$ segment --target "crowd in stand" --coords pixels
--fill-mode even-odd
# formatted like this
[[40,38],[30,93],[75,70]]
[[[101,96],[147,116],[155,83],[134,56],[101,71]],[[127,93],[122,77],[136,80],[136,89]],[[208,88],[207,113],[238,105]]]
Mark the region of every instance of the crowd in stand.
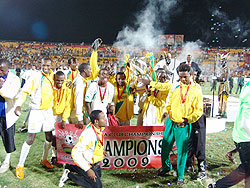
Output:
[[[85,62],[89,62],[91,54],[91,46],[89,45],[63,44],[65,43],[52,43],[44,44],[46,43],[28,42],[6,42],[2,41],[0,44],[0,52],[1,56],[7,58],[11,63],[13,69],[20,68],[24,70],[29,68],[30,66],[34,64],[38,67],[40,67],[41,57],[46,56],[50,57],[52,61],[52,69],[55,69],[59,66],[67,66],[67,61],[70,57],[74,57],[78,59],[79,63]],[[223,54],[230,53],[230,57],[228,61],[229,67],[234,76],[240,76],[240,72],[244,72],[244,75],[249,76],[250,52],[248,48],[235,49],[231,48],[219,49],[213,48],[201,47],[199,52],[193,52],[199,55],[195,56],[196,61],[199,65],[204,71],[203,75],[209,78],[214,73],[213,71],[216,67],[214,63],[218,64],[217,54]],[[112,64],[120,64],[124,61],[122,59],[124,55],[123,53],[123,49],[106,45],[100,48],[98,56],[98,63],[101,64],[109,63]],[[182,51],[181,47],[176,48],[170,47],[158,50],[154,57],[158,60],[163,52],[170,53],[173,59],[178,57]],[[147,52],[136,48],[132,49],[128,52],[131,57],[145,57]]]

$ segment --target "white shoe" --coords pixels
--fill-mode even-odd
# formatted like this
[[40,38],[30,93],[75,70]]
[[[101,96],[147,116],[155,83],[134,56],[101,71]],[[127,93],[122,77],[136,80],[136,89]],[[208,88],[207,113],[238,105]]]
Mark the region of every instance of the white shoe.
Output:
[[198,179],[203,180],[207,178],[207,176],[206,172],[202,171],[204,172],[199,172],[198,175]]
[[9,163],[4,163],[6,162],[2,163],[1,167],[0,168],[0,173],[4,173],[9,169],[10,165]]
[[71,170],[65,169],[61,178],[60,177],[59,187],[63,187],[66,181],[69,179],[68,175],[70,171]]

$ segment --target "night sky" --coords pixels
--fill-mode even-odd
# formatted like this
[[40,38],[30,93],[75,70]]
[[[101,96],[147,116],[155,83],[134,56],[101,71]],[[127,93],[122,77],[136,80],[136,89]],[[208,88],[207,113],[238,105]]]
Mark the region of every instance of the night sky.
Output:
[[[134,25],[136,17],[147,4],[147,0],[51,0],[0,0],[0,40],[42,41],[82,43],[80,42],[91,43],[96,37],[101,37],[106,44],[112,44],[116,39],[118,33],[126,25],[137,27]],[[175,8],[170,10],[169,15],[166,19],[162,18],[161,27],[165,34],[185,34],[185,41],[195,41],[199,39],[207,45],[220,46],[250,46],[250,0],[177,0]],[[213,14],[215,10],[219,10],[223,14],[219,16]],[[213,31],[219,28],[215,34]]]

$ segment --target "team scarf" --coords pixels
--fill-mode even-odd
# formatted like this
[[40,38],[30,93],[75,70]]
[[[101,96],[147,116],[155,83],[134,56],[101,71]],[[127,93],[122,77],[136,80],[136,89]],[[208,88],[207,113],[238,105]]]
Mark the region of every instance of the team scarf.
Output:
[[180,84],[180,93],[182,104],[184,104],[186,100],[187,95],[190,88],[191,82],[189,82],[186,93],[185,94],[183,98],[182,88],[182,84]]
[[[44,79],[45,77],[49,82],[53,90],[54,86],[54,83],[53,85],[54,79],[52,82],[42,70],[41,72],[42,76],[41,83],[41,87]],[[49,75],[49,74],[48,73],[48,75]]]
[[101,139],[99,136],[96,131],[94,126],[93,123],[90,123],[91,126],[97,138],[97,140],[101,143],[102,147],[104,143],[104,137],[105,136],[101,135]]

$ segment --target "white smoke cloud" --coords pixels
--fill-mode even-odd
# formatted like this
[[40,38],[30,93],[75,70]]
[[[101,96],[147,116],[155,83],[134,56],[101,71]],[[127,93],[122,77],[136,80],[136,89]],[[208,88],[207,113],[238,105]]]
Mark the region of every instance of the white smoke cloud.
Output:
[[141,11],[141,12],[137,14],[135,22],[135,27],[125,26],[118,34],[116,42],[115,41],[114,46],[124,47],[128,49],[132,47],[140,47],[141,49],[145,49],[147,50],[158,47],[158,35],[162,34],[163,33],[161,25],[161,20],[164,19],[168,19],[170,10],[176,5],[177,1],[178,0],[146,0],[147,2],[145,9]]
[[187,42],[183,45],[181,53],[178,55],[177,60],[178,62],[182,62],[186,61],[187,57],[187,55],[191,55],[192,56],[192,60],[195,61],[201,56],[202,52],[201,48],[203,44],[204,43],[199,40],[198,40],[194,42]]

